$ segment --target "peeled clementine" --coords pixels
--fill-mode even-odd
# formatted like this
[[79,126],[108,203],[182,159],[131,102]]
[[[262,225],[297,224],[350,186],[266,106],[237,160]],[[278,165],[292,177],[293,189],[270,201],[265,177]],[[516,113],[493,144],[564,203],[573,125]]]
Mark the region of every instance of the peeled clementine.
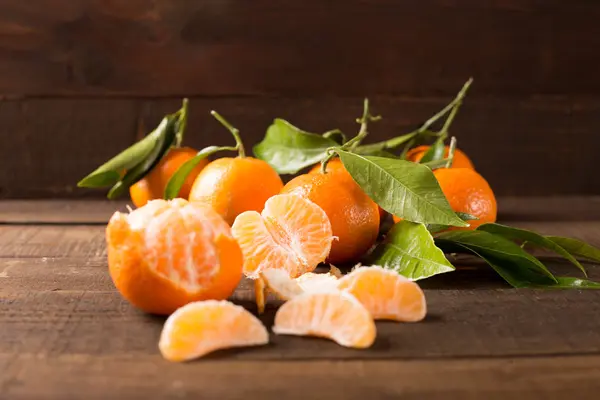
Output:
[[169,314],[185,304],[195,301],[209,299],[225,299],[232,294],[241,279],[243,261],[241,249],[231,234],[230,228],[222,218],[209,207],[179,199],[170,201],[154,200],[128,214],[117,212],[112,216],[106,230],[109,271],[114,284],[125,299],[146,312],[158,314]]
[[[172,148],[146,176],[129,188],[130,196],[135,207],[143,207],[148,201],[156,199],[163,199],[165,188],[170,179],[183,163],[196,156],[197,151],[188,147],[182,148]],[[180,190],[179,197],[186,199],[188,198],[193,183],[196,177],[208,163],[208,159],[204,159],[191,171]]]
[[207,165],[197,177],[190,192],[189,201],[194,202],[199,202],[210,206],[225,219],[230,226],[238,215],[246,211],[255,211],[260,212],[269,198],[274,195],[278,194],[283,186],[281,179],[275,170],[265,161],[249,157],[238,157],[234,158],[220,158]]

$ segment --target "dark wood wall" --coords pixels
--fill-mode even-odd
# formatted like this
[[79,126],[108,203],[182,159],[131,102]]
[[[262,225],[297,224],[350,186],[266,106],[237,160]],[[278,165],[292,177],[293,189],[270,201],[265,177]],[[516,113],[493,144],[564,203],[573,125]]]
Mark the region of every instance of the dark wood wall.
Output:
[[499,195],[600,194],[600,179],[595,172],[600,141],[600,4],[594,0],[302,0],[0,0],[0,197],[60,197],[101,196],[101,192],[76,190],[75,181],[139,136],[140,128],[152,128],[164,113],[175,110],[181,96],[190,96],[192,112],[187,140],[194,147],[232,141],[207,112],[215,108],[240,128],[248,145],[259,141],[272,118],[283,117],[308,130],[320,131],[337,127],[350,131],[357,129],[352,120],[360,114],[362,97],[370,96],[375,110],[385,118],[372,128],[372,141],[403,133],[437,110],[454,95],[470,75],[476,80],[452,132]]

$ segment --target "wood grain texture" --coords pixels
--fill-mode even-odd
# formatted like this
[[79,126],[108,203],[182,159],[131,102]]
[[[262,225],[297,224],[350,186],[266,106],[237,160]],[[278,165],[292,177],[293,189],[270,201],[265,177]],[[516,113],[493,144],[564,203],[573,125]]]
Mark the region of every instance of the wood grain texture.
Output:
[[594,399],[600,389],[600,357],[560,357],[525,359],[455,360],[442,362],[432,361],[369,361],[363,360],[341,361],[297,361],[293,363],[277,361],[264,361],[259,364],[242,361],[223,361],[207,360],[185,364],[170,364],[157,356],[131,357],[125,354],[118,357],[92,357],[80,354],[71,356],[37,357],[26,355],[8,358],[0,354],[0,386],[7,399],[94,399],[117,398],[140,399],[154,398],[177,399],[282,399],[299,400],[318,398],[355,400],[372,399],[493,399]]
[[600,38],[598,22],[600,7],[596,2],[579,0],[567,3],[557,0],[539,2],[530,0],[458,1],[435,0],[424,2],[409,0],[332,1],[325,4],[315,0],[291,3],[269,0],[254,2],[209,0],[155,1],[41,0],[34,2],[5,0],[0,5],[0,93],[6,95],[150,95],[170,96],[191,95],[325,95],[362,96],[371,94],[430,95],[455,93],[457,83],[474,74],[482,91],[491,94],[597,94],[600,89],[600,79],[595,68]]
[[[596,149],[600,144],[600,101],[592,99],[542,98],[522,100],[474,97],[467,100],[453,126],[452,133],[457,136],[459,147],[468,153],[479,171],[490,183],[498,195],[600,195],[600,181],[594,172],[596,161]],[[10,146],[0,146],[0,198],[104,197],[107,190],[90,191],[76,188],[76,183],[84,176],[133,142],[141,125],[147,132],[158,124],[163,115],[179,108],[180,99],[142,100],[138,99],[92,100],[29,99],[0,102],[0,119],[5,127],[0,134],[8,139],[11,131]],[[362,99],[358,98],[195,98],[191,100],[189,127],[185,143],[199,149],[209,145],[230,145],[233,139],[208,113],[215,108],[240,129],[248,149],[262,139],[268,126],[275,117],[282,117],[309,131],[320,132],[339,127],[352,136],[358,129],[353,119],[361,114]],[[380,141],[410,131],[445,105],[449,98],[430,98],[376,97],[371,99],[374,111],[385,116],[382,121],[371,126],[368,142]]]

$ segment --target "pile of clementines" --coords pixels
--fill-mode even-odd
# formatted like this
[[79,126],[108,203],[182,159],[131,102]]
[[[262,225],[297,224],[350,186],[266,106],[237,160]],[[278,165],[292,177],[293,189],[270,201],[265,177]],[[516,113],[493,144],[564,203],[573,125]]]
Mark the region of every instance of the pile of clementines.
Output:
[[[114,185],[111,193],[121,192],[127,186],[132,202],[138,208],[128,213],[115,213],[107,225],[108,266],[117,290],[132,304],[149,313],[169,315],[158,346],[167,359],[179,361],[195,358],[224,347],[258,345],[268,343],[268,333],[260,320],[246,310],[227,301],[245,276],[253,281],[259,313],[265,308],[265,291],[272,292],[285,302],[277,311],[273,331],[279,334],[310,335],[329,338],[344,346],[359,348],[370,347],[376,336],[375,318],[412,322],[424,319],[426,312],[425,297],[417,284],[394,271],[375,266],[356,268],[344,277],[335,266],[329,274],[317,274],[313,272],[319,264],[356,265],[375,245],[381,232],[381,223],[388,217],[398,223],[402,218],[390,216],[366,193],[331,149],[325,147],[316,164],[284,185],[276,167],[268,160],[247,156],[238,131],[218,114],[212,113],[234,136],[237,146],[229,148],[209,148],[199,151],[181,145],[187,118],[186,102],[181,110],[165,117],[161,125],[141,142],[111,160],[84,179],[79,185],[93,187]],[[476,172],[470,159],[456,147],[455,139],[445,146],[449,124],[444,124],[433,145],[414,145],[432,132],[424,128],[405,141],[403,154],[396,157],[415,163],[428,163],[452,210],[469,216],[469,230],[496,219],[496,199],[486,180]],[[341,150],[361,154],[360,141],[366,136],[368,122],[378,120],[369,113],[367,104],[358,136],[339,145]],[[237,150],[237,157],[222,157],[209,162],[207,156],[223,150]],[[459,96],[446,111],[457,110],[463,98]],[[326,143],[333,143],[328,135],[322,135]]]

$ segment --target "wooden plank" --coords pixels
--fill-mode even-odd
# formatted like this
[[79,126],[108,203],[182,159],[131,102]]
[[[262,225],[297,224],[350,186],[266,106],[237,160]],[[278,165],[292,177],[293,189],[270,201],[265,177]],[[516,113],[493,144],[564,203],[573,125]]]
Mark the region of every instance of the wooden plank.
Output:
[[[245,360],[354,359],[424,359],[437,358],[587,354],[600,354],[600,291],[557,291],[477,288],[471,289],[425,290],[429,313],[424,322],[415,324],[377,323],[378,335],[373,347],[365,351],[349,350],[322,339],[271,335],[272,345],[251,351],[234,352],[225,358]],[[5,268],[0,293],[0,354],[47,356],[84,354],[116,357],[126,354],[131,357],[154,355],[164,318],[149,316],[133,308],[112,288],[104,266],[91,264],[78,266],[63,260],[63,270],[58,273],[60,265],[51,263],[46,264],[47,273],[38,275],[40,282],[28,288],[26,282],[31,280],[22,269],[29,268],[39,271],[40,266],[14,263],[10,269]],[[245,280],[231,300],[254,311],[252,285]],[[267,327],[271,327],[278,302],[270,301],[266,312],[261,318]]]
[[89,399],[122,398],[141,399],[158,397],[168,399],[192,398],[197,399],[296,399],[317,398],[357,400],[368,399],[507,399],[568,399],[594,399],[600,387],[600,357],[557,357],[525,359],[457,360],[443,362],[429,361],[297,361],[293,363],[275,361],[255,362],[205,360],[188,364],[173,364],[160,360],[158,356],[133,358],[124,354],[118,357],[93,357],[78,355],[41,358],[24,355],[12,358],[0,357],[0,373],[0,387],[5,398],[14,399]]
[[[533,98],[527,99],[479,97],[475,95],[466,102],[451,131],[459,138],[459,146],[469,154],[481,174],[487,179],[498,195],[557,195],[561,194],[600,195],[600,181],[588,172],[594,169],[600,138],[596,133],[600,128],[600,100],[591,98]],[[58,100],[54,99],[26,99],[0,102],[0,119],[6,132],[13,132],[9,146],[0,146],[0,157],[3,167],[0,171],[0,197],[9,198],[104,197],[107,190],[90,191],[76,188],[77,181],[131,143],[141,125],[147,130],[155,126],[163,115],[179,108],[179,99],[140,100],[136,99],[103,100],[99,99]],[[338,127],[351,135],[358,129],[353,119],[361,114],[362,98],[317,97],[251,98],[237,98],[195,98],[191,100],[191,111],[186,143],[195,148],[233,143],[231,137],[207,112],[212,109],[218,110],[240,129],[248,150],[264,136],[266,128],[276,116],[285,118],[307,130],[321,132]],[[383,140],[411,130],[442,107],[449,98],[380,97],[371,98],[375,113],[383,114],[384,120],[371,126],[370,142]]]
[[[28,224],[32,225],[61,224],[67,225],[88,224],[105,224],[115,211],[125,212],[131,204],[128,200],[112,201],[88,199],[84,200],[8,200],[0,200],[0,224]],[[533,229],[540,224],[544,225],[557,223],[565,225],[571,232],[579,230],[579,222],[591,222],[600,220],[600,196],[525,197],[503,196],[498,198],[500,223],[532,224]],[[562,227],[554,230],[557,235]],[[578,222],[573,224],[568,222]]]
[[594,67],[600,40],[599,28],[600,6],[595,2],[579,0],[566,3],[556,0],[541,3],[530,0],[460,1],[435,0],[424,2],[406,0],[334,1],[324,7],[320,1],[286,2],[264,0],[256,4],[241,0],[223,2],[218,0],[180,1],[158,0],[149,5],[143,0],[129,1],[41,0],[34,3],[15,0],[4,0],[0,6],[0,76],[0,93],[7,95],[167,95],[233,95],[268,94],[307,95],[425,94],[454,93],[457,84],[473,74],[478,80],[482,91],[489,94],[574,93],[596,94],[600,89],[600,79]]

